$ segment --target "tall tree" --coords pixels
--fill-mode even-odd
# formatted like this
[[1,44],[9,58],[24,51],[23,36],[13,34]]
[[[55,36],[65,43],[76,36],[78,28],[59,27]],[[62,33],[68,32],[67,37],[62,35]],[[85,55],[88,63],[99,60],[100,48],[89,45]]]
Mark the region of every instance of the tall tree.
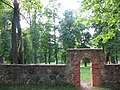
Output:
[[33,50],[34,54],[34,63],[38,63],[37,57],[37,53],[39,45],[39,40],[40,34],[39,35],[39,30],[38,26],[39,28],[38,21],[39,21],[41,16],[40,17],[42,6],[42,5],[40,1],[41,0],[33,0],[35,1],[28,0],[24,0],[24,1],[22,5],[22,9],[25,14],[26,12],[27,18],[26,17],[27,21],[28,25],[29,23],[30,34],[32,45]]
[[64,17],[60,22],[59,32],[60,34],[59,41],[60,39],[61,48],[62,48],[64,49],[60,51],[62,51],[61,57],[62,55],[62,61],[63,59],[65,63],[66,61],[66,57],[65,59],[66,55],[66,50],[69,48],[74,48],[75,46],[75,32],[74,34],[75,30],[75,16],[74,18],[73,11],[71,10],[66,10],[64,13]]
[[30,35],[29,28],[28,28],[24,30],[23,34],[24,48],[24,63],[26,64],[33,63],[33,53],[31,40]]
[[59,49],[57,41],[57,37],[56,33],[58,29],[57,30],[58,26],[57,24],[56,26],[56,20],[59,19],[58,14],[56,14],[60,11],[58,9],[60,8],[61,4],[58,2],[57,4],[57,0],[53,0],[52,4],[53,3],[52,9],[53,7],[52,13],[53,11],[53,26],[54,38],[53,37],[54,41],[54,54],[56,62],[57,65],[58,63],[58,49]]
[[71,10],[66,10],[64,14],[64,18],[60,21],[60,27],[59,31],[60,35],[60,40],[62,41],[63,47],[66,51],[68,48],[74,48],[75,44],[75,37],[73,31],[74,33],[74,29],[75,25],[74,23],[75,17],[73,15],[73,11]]
[[120,14],[120,2],[117,0],[93,0],[89,1],[85,0],[82,0],[82,11],[84,12],[88,11],[91,12],[91,16],[88,16],[90,17],[86,19],[91,23],[93,23],[93,22],[97,24],[101,22],[101,23],[105,24],[106,23],[108,24],[103,26],[105,27],[102,27],[102,32],[97,36],[95,41],[97,42],[101,39],[102,39],[102,43],[105,43],[110,39],[115,36],[115,30],[119,30],[120,28],[120,24],[119,22],[120,16],[119,12]]
[[[16,0],[14,0],[13,5],[14,3],[14,11],[12,25],[12,53],[13,63],[18,63],[22,64],[24,59],[23,58],[23,47],[22,34],[22,30],[20,24],[20,17],[19,12],[20,14],[19,9],[19,2]],[[17,45],[17,37],[16,33],[18,29],[18,48]]]
[[39,45],[39,34],[40,36],[39,31],[37,27],[37,22],[36,21],[37,17],[36,19],[36,12],[33,16],[33,20],[32,18],[33,22],[32,20],[32,26],[30,30],[31,39],[32,43],[32,45],[34,52],[34,62],[35,64],[38,63],[37,57],[37,53]]
[[[119,49],[120,42],[119,44],[120,38],[118,35],[120,34],[120,31],[116,31],[115,37],[112,37],[114,38],[107,40],[109,41],[104,44],[104,50],[105,48],[104,52],[105,50],[106,60],[106,64],[109,60],[109,62],[114,63],[118,63],[118,62],[120,55],[120,51],[119,53],[120,47]],[[111,57],[111,59],[110,61],[108,57]]]
[[2,42],[1,41],[2,53],[2,58],[3,56],[5,61],[3,62],[10,63],[11,63],[11,34],[10,30],[5,30],[1,32],[1,36]]
[[9,62],[10,64],[10,59],[12,63],[11,54],[11,24],[13,12],[12,8],[13,10],[13,8],[9,3],[8,5],[9,1],[7,0],[3,1],[1,0],[0,3],[1,4],[0,7],[0,25],[1,23],[0,28],[0,40],[1,44],[0,45],[1,45],[0,56],[2,58],[4,58],[6,64],[7,63]]

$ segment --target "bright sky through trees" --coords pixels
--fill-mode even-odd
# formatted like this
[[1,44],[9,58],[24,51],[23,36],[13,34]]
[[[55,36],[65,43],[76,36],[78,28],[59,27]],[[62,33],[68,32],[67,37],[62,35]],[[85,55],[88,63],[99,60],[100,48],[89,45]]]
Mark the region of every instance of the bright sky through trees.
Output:
[[[60,17],[63,17],[63,14],[65,10],[69,9],[76,10],[74,11],[78,10],[78,9],[80,6],[80,1],[78,0],[59,0],[57,1],[61,3],[61,7],[58,13]],[[21,24],[22,28],[28,27],[29,26],[24,19],[23,21],[22,19]],[[42,3],[45,8],[48,4],[48,0],[41,0]],[[94,31],[91,27],[89,30],[92,35],[94,32]],[[85,14],[82,16],[86,16],[86,12]]]
[[64,10],[66,9],[70,9],[77,10],[78,9],[80,5],[79,6],[78,0],[59,0],[63,6]]
[[[61,3],[61,8],[59,13],[62,18],[62,15],[66,9],[70,9],[77,10],[78,9],[80,5],[79,6],[78,0],[59,0],[57,1]],[[21,24],[22,28],[28,27],[28,26],[25,20],[21,20]],[[48,0],[41,0],[41,1],[44,7],[45,6],[48,4]]]

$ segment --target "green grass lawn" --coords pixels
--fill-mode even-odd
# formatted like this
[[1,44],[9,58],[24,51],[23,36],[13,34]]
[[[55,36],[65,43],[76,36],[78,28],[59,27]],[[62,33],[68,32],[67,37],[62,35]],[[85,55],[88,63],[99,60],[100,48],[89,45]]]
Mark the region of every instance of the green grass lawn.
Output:
[[[9,85],[0,84],[0,90],[84,90],[80,88],[75,88],[74,86],[66,85],[37,85],[33,84],[29,85],[31,84],[23,85],[19,84]],[[90,90],[120,90],[118,89],[113,89],[102,87],[92,87],[92,89]]]
[[90,64],[88,62],[87,67],[86,66],[85,68],[83,63],[80,63],[80,78],[81,82],[89,82],[90,84]]
[[[0,85],[0,90],[78,90],[74,87],[69,85],[38,85],[30,84],[32,85],[28,84],[26,85]],[[80,89],[79,88],[79,90],[80,90]]]

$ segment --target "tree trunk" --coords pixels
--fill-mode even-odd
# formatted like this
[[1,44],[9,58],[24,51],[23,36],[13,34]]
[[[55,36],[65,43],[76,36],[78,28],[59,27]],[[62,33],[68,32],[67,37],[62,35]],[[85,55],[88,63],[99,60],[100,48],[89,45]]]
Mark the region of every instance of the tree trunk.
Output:
[[3,64],[3,55],[1,55],[0,58],[0,64]]
[[[14,0],[14,12],[12,26],[12,55],[13,63],[19,64],[17,63],[22,64],[24,59],[23,58],[23,48],[22,35],[22,31],[20,26],[20,22],[19,9],[19,2],[18,4],[17,0]],[[18,29],[18,37],[19,35],[18,42],[18,49],[17,46],[16,33],[16,29]]]
[[37,50],[34,50],[34,64],[37,64],[38,63],[37,58]]
[[115,60],[114,56],[111,56],[111,63],[115,64]]
[[109,51],[106,56],[105,64],[106,62],[106,64],[109,63],[110,65],[110,60],[109,59],[110,55]]
[[18,57],[20,61],[20,62],[18,63],[23,64],[24,60],[23,55],[23,44],[22,35],[22,31],[20,26],[20,22],[19,13],[18,16],[18,20],[17,24],[18,32],[19,39],[18,46],[19,44],[18,49],[18,53],[19,51],[18,55],[19,53]]
[[58,60],[57,53],[57,49],[55,47],[55,54],[56,64],[58,64]]
[[18,4],[16,0],[14,0],[14,11],[12,25],[12,57],[13,61],[12,59],[13,62],[10,63],[13,63],[18,64],[18,58],[17,55],[18,57],[17,47],[16,34],[16,22],[17,18],[16,13],[18,10]]
[[84,62],[84,66],[87,67],[87,62]]
[[[55,28],[56,18],[54,13],[53,15],[54,27],[54,40],[55,50],[54,54],[55,56],[56,64],[58,64],[58,60],[57,53],[58,53],[56,43],[56,26]],[[55,10],[54,8],[54,12],[55,14]]]
[[55,57],[56,59],[56,64],[58,64],[58,62],[57,53]]
[[49,52],[48,61],[49,65],[51,61],[51,52],[49,48]]
[[116,64],[118,64],[118,52],[116,48]]
[[46,50],[44,54],[45,60],[45,64],[49,63],[48,62],[47,52]]
[[18,40],[19,38],[18,45],[18,53],[19,51],[18,56],[19,62],[17,63],[22,64],[24,63],[23,59],[24,61],[23,54],[23,45],[22,34],[22,30],[20,25],[20,21],[19,10],[19,3],[18,5],[18,11],[16,12],[17,18],[17,22],[18,34],[18,38],[19,36]]

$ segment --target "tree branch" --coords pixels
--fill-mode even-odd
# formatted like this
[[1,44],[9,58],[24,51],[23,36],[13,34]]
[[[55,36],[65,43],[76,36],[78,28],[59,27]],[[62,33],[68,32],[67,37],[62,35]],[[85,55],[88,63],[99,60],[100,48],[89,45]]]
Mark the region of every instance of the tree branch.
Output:
[[[2,0],[0,0],[1,2],[13,9],[15,8],[13,7],[9,4]],[[19,13],[26,21],[29,25],[30,25],[30,24],[26,18],[25,17],[25,16],[20,13]]]
[[0,1],[13,9],[15,8],[13,7],[9,4],[2,0],[0,0]]
[[100,3],[99,5],[103,10],[101,11],[105,12],[103,11],[107,12],[111,12],[111,10],[107,10],[103,7],[102,6]]
[[19,13],[26,21],[29,25],[30,25],[29,21],[25,18],[25,16],[20,13]]

